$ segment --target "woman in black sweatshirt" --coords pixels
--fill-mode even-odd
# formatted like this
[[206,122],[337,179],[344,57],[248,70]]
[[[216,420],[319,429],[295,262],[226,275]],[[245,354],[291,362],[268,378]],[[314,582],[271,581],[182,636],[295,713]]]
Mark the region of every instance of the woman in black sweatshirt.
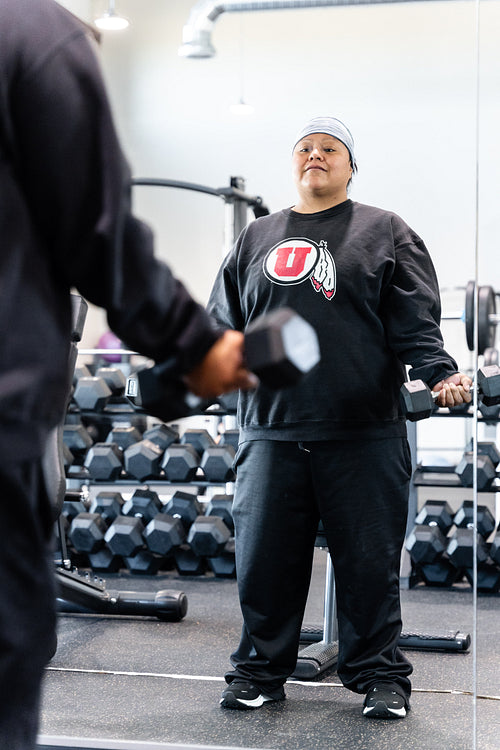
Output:
[[310,120],[297,136],[291,161],[298,199],[294,206],[254,221],[244,230],[219,271],[209,302],[209,311],[220,324],[243,330],[256,316],[282,306],[290,306],[315,327],[319,339],[322,361],[296,386],[275,393],[263,385],[239,396],[240,443],[236,459],[237,478],[234,503],[237,573],[244,627],[221,700],[222,707],[250,709],[285,697],[283,685],[295,667],[319,518],[323,522],[335,571],[340,648],[337,673],[348,689],[366,695],[362,713],[369,717],[403,718],[409,708],[411,666],[398,647],[401,624],[399,589],[400,555],[405,533],[411,464],[404,417],[399,408],[398,395],[409,365],[411,379],[421,378],[439,393],[438,404],[450,406],[470,400],[470,378],[457,372],[457,364],[443,348],[438,284],[429,254],[422,240],[395,214],[349,200],[346,193],[356,166],[352,135],[342,122],[330,116]]

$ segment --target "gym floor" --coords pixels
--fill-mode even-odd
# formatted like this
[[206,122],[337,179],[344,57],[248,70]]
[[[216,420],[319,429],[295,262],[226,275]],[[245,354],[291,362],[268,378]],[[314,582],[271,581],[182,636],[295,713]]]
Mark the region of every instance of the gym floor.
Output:
[[[229,665],[229,655],[238,642],[241,624],[235,580],[208,577],[190,578],[172,572],[149,578],[119,574],[107,577],[110,588],[139,591],[174,590],[186,592],[189,604],[187,616],[179,623],[164,623],[155,618],[109,617],[87,614],[59,614],[58,649],[47,670],[44,686],[39,748],[81,747],[146,749],[161,748],[234,748],[278,750],[472,750],[475,723],[478,750],[497,750],[500,746],[500,640],[499,595],[478,596],[477,636],[477,700],[474,720],[473,653],[405,652],[414,665],[412,710],[403,721],[368,720],[361,715],[362,697],[343,689],[334,671],[309,682],[288,681],[286,701],[253,711],[229,711],[218,708],[218,699],[224,685],[222,675]],[[430,633],[454,630],[472,634],[473,622],[472,592],[466,584],[451,591],[419,587],[402,591],[404,630]],[[305,620],[307,625],[322,625],[326,553],[316,549],[315,565]]]

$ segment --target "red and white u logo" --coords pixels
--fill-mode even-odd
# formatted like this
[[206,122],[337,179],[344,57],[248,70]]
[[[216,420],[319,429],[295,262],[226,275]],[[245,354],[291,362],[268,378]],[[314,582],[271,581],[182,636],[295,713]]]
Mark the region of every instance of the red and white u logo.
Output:
[[309,277],[318,261],[319,253],[318,247],[310,241],[303,238],[292,238],[280,243],[271,249],[264,260],[263,269],[267,278],[275,283],[286,285],[299,283]]

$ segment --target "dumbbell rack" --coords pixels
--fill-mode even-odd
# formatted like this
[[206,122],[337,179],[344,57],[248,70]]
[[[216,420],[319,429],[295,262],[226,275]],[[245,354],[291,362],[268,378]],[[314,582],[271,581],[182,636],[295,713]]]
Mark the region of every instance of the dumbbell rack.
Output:
[[[408,438],[412,459],[412,480],[410,485],[408,515],[406,538],[411,533],[418,511],[418,487],[435,487],[466,490],[454,472],[454,467],[432,466],[421,466],[417,460],[417,422],[407,422]],[[400,583],[402,588],[410,588],[417,582],[412,571],[412,562],[408,551],[404,547],[402,555],[400,574]],[[472,412],[459,413],[438,410],[430,417],[441,419],[472,419]],[[496,477],[489,487],[483,488],[479,492],[489,494],[500,493],[500,478]],[[478,417],[478,422],[489,425],[500,423],[500,417]]]

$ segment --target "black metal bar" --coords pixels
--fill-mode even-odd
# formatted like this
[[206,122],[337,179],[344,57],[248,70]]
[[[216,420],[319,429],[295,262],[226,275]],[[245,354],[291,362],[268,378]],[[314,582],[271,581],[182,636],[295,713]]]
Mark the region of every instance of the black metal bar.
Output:
[[251,207],[257,207],[262,211],[267,211],[262,199],[260,196],[251,196],[236,187],[230,186],[218,188],[214,188],[201,184],[174,180],[161,178],[133,178],[131,182],[133,186],[150,186],[167,187],[190,190],[220,197],[226,202],[237,200],[242,201]]

